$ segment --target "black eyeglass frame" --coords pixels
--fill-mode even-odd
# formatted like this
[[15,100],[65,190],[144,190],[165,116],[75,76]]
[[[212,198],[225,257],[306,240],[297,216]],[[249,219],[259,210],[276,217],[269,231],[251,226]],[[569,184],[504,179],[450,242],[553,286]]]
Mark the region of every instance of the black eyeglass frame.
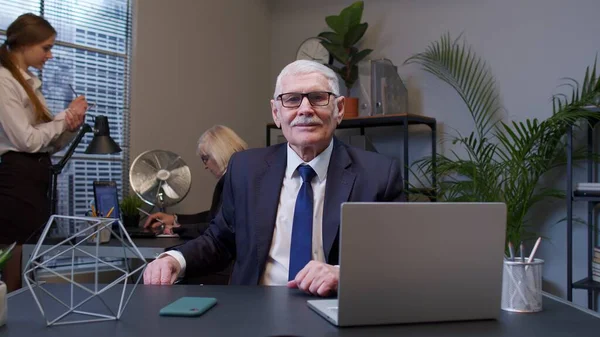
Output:
[[[289,92],[280,94],[275,98],[280,101],[283,107],[290,108],[299,108],[305,98],[307,98],[312,107],[317,106],[321,107],[329,105],[331,96],[338,97],[335,93],[327,91],[316,91],[312,92],[306,93],[293,92]],[[301,95],[301,99],[299,101],[298,105],[292,106],[286,106],[283,100],[283,96],[285,95],[289,95],[290,94]],[[327,98],[327,102],[324,104],[313,104],[313,103],[310,98],[309,95],[314,94],[318,94],[316,93],[321,94],[325,93],[328,94]]]

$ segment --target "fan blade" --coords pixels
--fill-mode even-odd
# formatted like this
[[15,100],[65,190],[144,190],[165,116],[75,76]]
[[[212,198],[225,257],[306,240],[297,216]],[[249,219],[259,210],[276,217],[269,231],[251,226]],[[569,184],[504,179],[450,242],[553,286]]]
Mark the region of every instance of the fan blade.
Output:
[[179,194],[178,194],[166,181],[162,183],[161,187],[165,193],[168,197],[175,200],[179,200],[180,198]]
[[135,167],[135,172],[141,174],[150,174],[158,172],[159,169],[154,165],[154,163],[148,160],[142,159],[144,160],[139,161]]
[[159,159],[157,154],[155,152],[154,156],[156,164],[158,168],[159,169],[163,168],[163,166],[160,159]]
[[141,194],[145,194],[150,190],[154,188],[158,184],[158,180],[155,173],[151,176],[147,177],[143,177],[141,180],[141,184],[139,186],[139,191],[137,191]]
[[175,192],[183,197],[184,196],[188,193],[191,186],[191,181],[184,176],[172,176],[166,181],[169,185]]
[[180,166],[185,166],[185,161],[184,163],[181,157],[182,156],[176,156],[168,165],[167,164],[165,169],[169,171],[173,170],[173,167]]
[[190,171],[188,167],[187,166],[183,166],[171,170],[169,171],[170,175],[170,177],[174,177],[185,176],[189,177],[190,175]]

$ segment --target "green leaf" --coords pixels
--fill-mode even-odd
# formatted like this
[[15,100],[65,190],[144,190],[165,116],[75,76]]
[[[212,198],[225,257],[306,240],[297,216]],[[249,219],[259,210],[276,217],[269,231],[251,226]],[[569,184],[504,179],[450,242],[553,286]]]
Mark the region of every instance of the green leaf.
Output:
[[8,260],[11,256],[12,251],[15,246],[16,246],[16,242],[12,244],[5,250],[0,250],[0,271],[1,271]]
[[348,48],[352,46],[358,42],[364,35],[368,27],[368,23],[361,23],[363,24],[359,24],[351,26],[350,27],[347,33],[344,38],[344,44],[343,42],[344,47]]
[[357,64],[372,52],[372,49],[365,49],[353,55],[353,56],[350,61],[350,65],[355,65]]
[[333,15],[331,16],[327,16],[325,20],[328,26],[335,32],[343,36],[345,35],[348,29],[349,28],[345,25],[344,20],[341,16]]
[[348,60],[348,54],[347,54],[345,49],[339,45],[324,41],[321,41],[321,44],[332,54],[335,59],[344,64],[346,64]]
[[[361,20],[364,8],[364,2],[362,1],[357,1],[342,11],[342,15],[348,15],[348,22],[350,27],[354,26],[359,24]],[[347,14],[344,13],[344,11],[347,11]]]
[[334,44],[338,44],[341,45],[343,41],[343,37],[340,35],[334,32],[322,32],[317,36],[328,41]]

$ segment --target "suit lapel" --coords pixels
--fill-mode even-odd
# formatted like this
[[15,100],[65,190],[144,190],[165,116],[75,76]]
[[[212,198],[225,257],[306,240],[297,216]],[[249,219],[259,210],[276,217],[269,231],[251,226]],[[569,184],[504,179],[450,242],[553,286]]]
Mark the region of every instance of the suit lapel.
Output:
[[323,247],[326,261],[330,255],[333,243],[338,233],[340,223],[341,207],[341,203],[348,201],[353,187],[356,176],[349,168],[352,162],[345,147],[340,142],[337,138],[334,138],[334,145],[327,174],[324,203],[322,231],[323,237]]
[[258,174],[255,183],[256,221],[255,225],[256,231],[258,272],[259,278],[264,270],[274,231],[282,184],[285,172],[287,160],[287,151],[286,146],[281,146],[270,154],[266,159],[265,166],[262,172]]

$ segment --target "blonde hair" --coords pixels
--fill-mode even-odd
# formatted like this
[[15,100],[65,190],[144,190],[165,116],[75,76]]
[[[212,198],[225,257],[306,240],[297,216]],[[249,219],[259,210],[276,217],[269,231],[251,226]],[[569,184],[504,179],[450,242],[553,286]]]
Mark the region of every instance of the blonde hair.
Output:
[[56,30],[52,27],[48,21],[41,17],[31,13],[27,13],[20,16],[8,26],[6,33],[6,40],[0,47],[0,63],[3,67],[7,68],[20,85],[23,87],[34,107],[36,121],[39,123],[48,122],[52,120],[51,114],[34,92],[33,88],[29,84],[22,75],[20,70],[13,60],[12,51],[22,48],[38,44],[43,42],[56,34]]
[[205,153],[213,159],[222,174],[226,170],[230,157],[236,152],[246,150],[248,147],[247,143],[243,140],[231,129],[222,125],[215,125],[203,133],[198,140],[197,155],[201,155]]

